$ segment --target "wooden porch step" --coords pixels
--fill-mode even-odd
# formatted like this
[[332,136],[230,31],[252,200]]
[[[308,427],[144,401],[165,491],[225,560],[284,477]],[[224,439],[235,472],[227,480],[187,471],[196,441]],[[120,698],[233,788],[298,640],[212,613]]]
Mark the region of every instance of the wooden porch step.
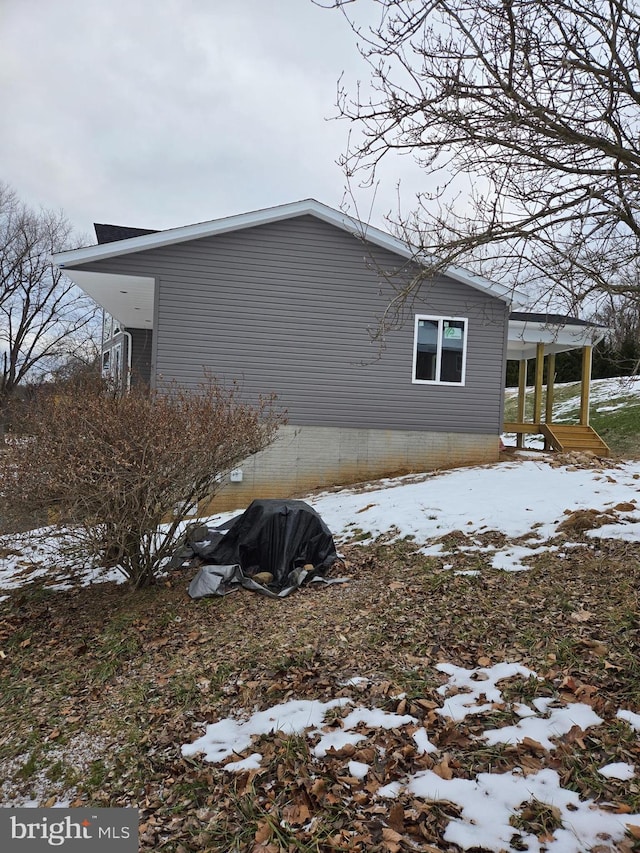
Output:
[[555,449],[562,452],[581,451],[589,451],[599,456],[610,456],[610,449],[592,427],[583,425],[563,424],[548,424],[542,423],[540,427],[540,431],[550,445]]

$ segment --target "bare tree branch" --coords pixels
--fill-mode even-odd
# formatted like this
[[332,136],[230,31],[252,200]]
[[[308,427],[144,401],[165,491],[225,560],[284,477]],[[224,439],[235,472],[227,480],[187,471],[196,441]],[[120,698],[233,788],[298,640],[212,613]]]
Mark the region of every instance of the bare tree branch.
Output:
[[[341,163],[350,182],[372,185],[382,161],[392,152],[410,152],[437,189],[417,192],[412,214],[398,213],[392,221],[400,235],[414,246],[422,261],[429,256],[435,260],[424,276],[455,263],[522,286],[525,274],[534,296],[572,307],[603,294],[639,294],[638,260],[640,251],[640,10],[635,0],[379,0],[380,24],[368,29],[356,23],[358,1],[332,3],[349,18],[371,73],[370,88],[350,93],[340,84],[338,103],[340,115],[352,122],[351,147]],[[468,197],[460,191],[461,177],[474,188]],[[422,284],[417,279],[403,296],[411,297]]]
[[71,227],[63,214],[44,210],[35,212],[20,202],[15,192],[5,185],[0,185],[0,413],[19,386],[36,373],[42,375],[57,365],[62,359],[78,350],[92,333],[91,323],[96,313],[96,305],[85,296],[50,263],[50,254],[70,247]]

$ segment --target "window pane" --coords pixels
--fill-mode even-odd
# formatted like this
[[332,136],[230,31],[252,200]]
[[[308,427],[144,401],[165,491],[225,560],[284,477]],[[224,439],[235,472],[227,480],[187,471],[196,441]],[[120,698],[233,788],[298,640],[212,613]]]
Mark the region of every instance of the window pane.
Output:
[[465,327],[465,321],[444,320],[442,332],[442,347],[440,380],[444,382],[451,382],[462,383],[463,354]]
[[438,334],[438,320],[420,319],[418,323],[417,347],[416,358],[415,379],[420,380],[432,381],[436,380],[436,369]]

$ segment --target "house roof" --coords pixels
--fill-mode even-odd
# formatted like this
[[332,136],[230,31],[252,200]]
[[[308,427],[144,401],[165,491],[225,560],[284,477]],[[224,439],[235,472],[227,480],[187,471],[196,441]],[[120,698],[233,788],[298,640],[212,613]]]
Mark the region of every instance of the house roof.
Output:
[[[88,280],[82,281],[71,272],[76,267],[97,261],[244,229],[306,215],[314,216],[364,240],[388,250],[404,258],[419,261],[416,251],[408,244],[390,234],[325,205],[313,199],[299,201],[205,222],[161,231],[153,231],[145,229],[128,229],[117,226],[100,226],[115,229],[115,241],[58,253],[53,256],[53,262],[61,268],[75,281],[92,295]],[[510,286],[494,282],[456,266],[447,267],[446,273],[449,277],[481,291],[492,295],[515,307],[523,307],[526,303],[526,296]],[[140,232],[126,237],[126,231]]]
[[[363,240],[379,246],[405,259],[420,261],[414,249],[398,238],[312,199],[300,201],[163,231],[102,224],[96,224],[97,245],[59,253],[53,256],[53,262],[127,327],[149,329],[153,324],[154,281],[152,277],[118,274],[75,269],[93,262],[249,228],[305,215],[314,216]],[[535,313],[523,311],[528,298],[516,289],[489,280],[456,266],[447,268],[448,277],[503,300],[513,308],[509,321],[507,357],[511,359],[534,358],[538,343],[544,343],[545,353],[563,351],[597,343],[604,335],[605,329],[591,322],[558,314]]]
[[558,325],[607,329],[604,325],[595,323],[591,321],[562,314],[539,313],[514,311],[510,315],[511,320],[518,321],[540,323],[545,323],[551,325]]
[[109,224],[94,223],[94,228],[98,245],[115,242],[152,233],[157,233],[157,230],[136,228]]

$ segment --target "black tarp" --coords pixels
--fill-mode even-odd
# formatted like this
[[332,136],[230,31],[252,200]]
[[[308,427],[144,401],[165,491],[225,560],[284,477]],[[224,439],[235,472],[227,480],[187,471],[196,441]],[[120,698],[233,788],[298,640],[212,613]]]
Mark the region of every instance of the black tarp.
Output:
[[293,500],[267,499],[253,501],[244,513],[222,527],[208,529],[206,538],[189,544],[202,567],[189,586],[189,593],[193,598],[207,595],[221,595],[243,586],[271,596],[282,597],[308,580],[322,579],[337,557],[331,532],[317,512],[303,501]]

